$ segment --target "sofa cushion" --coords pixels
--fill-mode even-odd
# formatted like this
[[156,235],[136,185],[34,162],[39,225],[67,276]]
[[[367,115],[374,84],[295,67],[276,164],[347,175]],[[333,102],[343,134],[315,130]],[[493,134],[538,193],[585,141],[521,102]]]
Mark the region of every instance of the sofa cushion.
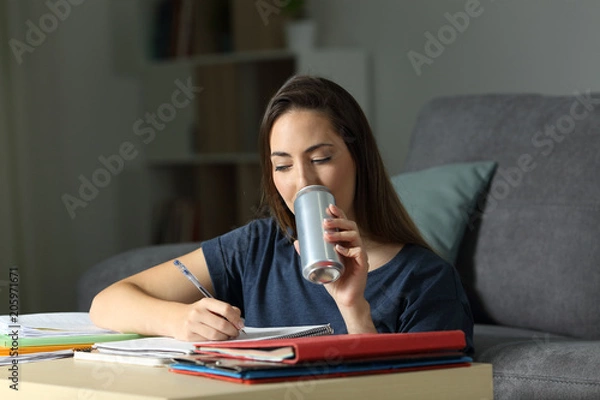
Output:
[[528,329],[516,328],[495,325],[479,324],[475,324],[474,329],[474,346],[476,351],[474,357],[477,362],[482,358],[489,359],[490,352],[489,349],[496,348],[492,351],[495,352],[506,343],[525,342],[541,342],[567,340],[574,339],[561,335],[557,335]]
[[92,301],[96,294],[111,284],[119,280],[151,267],[192,251],[200,247],[200,243],[181,243],[179,244],[168,244],[138,248],[114,256],[95,265],[85,272],[78,281],[77,289],[78,311],[88,311]]
[[559,400],[578,399],[600,399],[600,378],[597,369],[600,364],[600,355],[598,342],[567,338],[540,332],[512,329],[495,326],[476,325],[474,333],[477,352],[474,358],[477,362],[491,363],[493,367],[494,381],[494,399],[555,399]]
[[600,338],[600,314],[596,311],[600,300],[600,181],[600,96],[586,93],[573,96],[513,95],[467,95],[434,99],[423,107],[415,126],[404,171],[413,171],[454,162],[467,162],[484,159],[498,161],[498,166],[484,203],[479,203],[465,233],[456,263],[471,301],[476,320],[585,338]]
[[404,206],[426,240],[441,256],[451,263],[455,262],[461,240],[478,196],[487,186],[496,166],[492,160],[472,163],[455,163],[397,175],[390,178]]

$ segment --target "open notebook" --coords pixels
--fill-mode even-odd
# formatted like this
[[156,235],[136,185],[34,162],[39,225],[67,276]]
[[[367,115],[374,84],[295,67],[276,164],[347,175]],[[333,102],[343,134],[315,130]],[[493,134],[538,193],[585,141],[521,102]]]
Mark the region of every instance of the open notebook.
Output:
[[[101,353],[144,356],[151,357],[173,357],[185,354],[193,354],[199,341],[187,342],[165,337],[147,337],[138,339],[119,341],[96,343],[94,347]],[[227,342],[242,342],[272,339],[294,338],[327,335],[333,334],[333,330],[329,324],[321,325],[258,328],[252,327],[245,327],[243,332],[236,338]]]
[[138,338],[142,336],[135,334],[123,334],[95,326],[90,319],[89,314],[85,312],[52,312],[48,313],[41,313],[0,315],[0,365],[10,365],[16,362],[21,363],[58,358],[71,357],[75,349],[90,349],[92,344],[104,341],[111,341]]
[[56,346],[90,344],[97,342],[112,340],[111,341],[137,338],[141,335],[133,334],[124,334],[100,328],[93,324],[87,312],[53,312],[47,313],[23,314],[17,317],[6,315],[0,315],[0,348],[11,348],[16,337],[20,348],[35,346]]

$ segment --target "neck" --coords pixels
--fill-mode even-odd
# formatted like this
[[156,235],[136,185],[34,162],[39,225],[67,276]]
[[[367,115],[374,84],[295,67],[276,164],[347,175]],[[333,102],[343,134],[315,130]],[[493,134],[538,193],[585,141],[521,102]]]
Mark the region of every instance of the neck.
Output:
[[362,240],[363,244],[363,248],[367,255],[369,262],[369,271],[376,269],[387,263],[396,256],[396,255],[402,248],[404,244],[392,243],[385,243],[374,240],[368,237],[364,237]]

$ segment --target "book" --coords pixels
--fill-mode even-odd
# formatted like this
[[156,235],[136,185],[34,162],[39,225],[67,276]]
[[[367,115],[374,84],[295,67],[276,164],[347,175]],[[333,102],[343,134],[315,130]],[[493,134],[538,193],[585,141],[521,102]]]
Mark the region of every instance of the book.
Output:
[[346,359],[348,360],[328,359],[325,355],[321,361],[302,362],[294,364],[282,363],[266,360],[260,360],[240,358],[225,358],[217,355],[197,354],[184,355],[173,357],[174,363],[179,363],[204,366],[219,369],[242,371],[249,369],[264,369],[304,367],[308,365],[315,366],[321,366],[333,364],[352,364],[381,362],[382,363],[398,362],[402,361],[406,362],[440,360],[459,360],[464,361],[466,356],[464,352],[458,351],[444,351],[440,352],[427,352],[401,355],[381,356],[376,356],[359,359]]
[[0,316],[0,332],[7,335],[11,330],[18,329],[21,337],[51,336],[56,335],[77,335],[92,334],[113,333],[112,331],[100,328],[94,325],[86,312],[56,312],[52,313],[41,313],[23,314],[17,317],[6,315]]
[[89,351],[77,351],[73,352],[75,360],[107,362],[125,364],[150,366],[161,367],[173,363],[173,358],[166,355],[144,356],[103,353],[95,350]]
[[0,347],[0,356],[9,356],[13,351],[17,350],[19,355],[36,353],[40,353],[53,352],[65,350],[91,350],[93,343],[76,345],[70,344],[59,345],[39,346],[31,346],[19,347],[18,349],[14,349],[11,347]]
[[434,369],[469,366],[473,360],[462,352],[466,345],[465,335],[461,330],[449,331],[406,333],[353,334],[314,338],[310,337],[285,339],[272,339],[253,342],[243,341],[239,342],[201,343],[196,344],[196,355],[176,357],[168,370],[176,373],[207,377],[241,383],[256,383],[277,382],[302,379],[314,379],[428,369]]
[[72,357],[75,349],[91,349],[93,344],[100,341],[141,337],[134,334],[121,334],[95,326],[90,319],[88,313],[78,312],[57,312],[55,313],[42,313],[24,314],[19,316],[9,315],[0,315],[0,365],[10,365],[16,363],[23,363],[61,358]]
[[[261,6],[260,2],[241,0],[231,0],[231,14],[233,41],[233,47],[235,51],[251,51],[284,48],[284,20],[280,12],[274,13],[267,18],[262,16],[263,11],[259,11]],[[275,2],[267,2],[272,3],[278,4]]]
[[[126,334],[115,333],[111,334],[89,335],[61,336],[56,335],[47,337],[20,337],[18,340],[18,347],[23,348],[33,346],[46,346],[67,345],[78,346],[93,345],[93,344],[105,341],[130,340],[140,338],[142,335],[134,334]],[[0,348],[10,348],[14,342],[10,335],[0,335]]]
[[208,350],[204,347],[199,348],[195,353],[200,354],[234,358],[239,359],[274,362],[284,362],[285,360],[294,358],[295,354],[293,346],[281,346],[283,347],[265,348],[248,348],[250,349],[242,348],[221,348],[223,347],[212,348]]
[[197,362],[187,362],[181,359],[176,359],[176,363],[170,365],[169,370],[176,373],[210,378],[248,384],[277,382],[302,379],[318,379],[353,376],[359,375],[414,371],[428,369],[452,368],[469,366],[473,359],[461,353],[454,352],[446,354],[435,354],[409,355],[396,358],[386,358],[378,360],[352,360],[344,362],[318,362],[294,364],[285,364],[256,361],[226,359],[220,360]]
[[340,360],[370,359],[380,357],[398,356],[445,351],[461,351],[467,346],[464,332],[457,330],[445,331],[402,333],[384,333],[339,335],[316,338],[273,339],[254,342],[243,341],[239,342],[233,341],[202,343],[196,344],[196,353],[208,355],[217,355],[222,357],[243,358],[257,360],[269,360],[269,354],[273,354],[274,349],[284,350],[284,356],[277,360],[282,363],[296,364],[302,362],[323,361],[324,356],[336,357]]
[[175,44],[176,45],[175,52],[175,57],[188,57],[191,53],[192,24],[193,22],[193,5],[196,0],[180,0],[181,4],[179,8],[180,15],[177,18],[178,23],[177,28]]
[[180,355],[193,353],[193,342],[182,341],[167,337],[148,337],[130,340],[102,342],[94,344],[93,348],[99,352],[108,354],[137,356],[142,357],[172,357]]
[[86,312],[51,312],[49,313],[42,313],[24,314],[17,317],[6,315],[0,316],[0,349],[22,348],[34,346],[47,346],[70,345],[76,346],[91,345],[98,342],[130,339],[142,337],[137,334],[125,334],[101,328],[94,325]]
[[[182,341],[166,337],[148,337],[131,340],[96,343],[93,347],[100,352],[121,355],[133,355],[149,357],[166,356],[172,357],[185,354],[193,354],[196,350],[196,345],[200,344],[221,343],[225,343],[212,341],[202,342],[192,342]],[[263,328],[251,327],[245,327],[237,338],[226,341],[240,343],[245,342],[250,343],[280,338],[288,338],[329,335],[333,334],[333,330],[329,324],[322,325],[295,326],[285,327],[267,327]]]
[[20,364],[39,361],[73,357],[73,349],[65,349],[65,350],[61,350],[45,352],[32,353],[20,354],[17,356],[0,356],[0,366],[10,365],[14,365],[16,363]]

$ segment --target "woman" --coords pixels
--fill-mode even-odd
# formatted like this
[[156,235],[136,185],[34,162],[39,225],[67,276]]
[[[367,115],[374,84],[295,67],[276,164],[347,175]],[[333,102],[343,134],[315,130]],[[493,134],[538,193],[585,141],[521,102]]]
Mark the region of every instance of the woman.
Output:
[[[472,347],[473,321],[468,303],[456,271],[433,252],[421,236],[400,202],[390,182],[366,117],[353,97],[337,84],[322,78],[297,75],[286,82],[268,104],[260,129],[263,205],[270,215],[202,244],[201,248],[179,258],[216,298],[203,298],[170,261],[151,268],[114,284],[97,295],[90,310],[93,321],[100,326],[120,331],[169,336],[184,340],[224,340],[236,336],[245,323],[249,326],[286,326],[330,323],[336,333],[410,332],[459,329],[465,332],[469,351]],[[305,280],[301,273],[293,210],[294,195],[306,185],[323,185],[329,188],[337,202],[326,210],[331,218],[324,221],[326,240],[334,244],[344,263],[345,271],[340,280],[324,285],[316,285]]]

